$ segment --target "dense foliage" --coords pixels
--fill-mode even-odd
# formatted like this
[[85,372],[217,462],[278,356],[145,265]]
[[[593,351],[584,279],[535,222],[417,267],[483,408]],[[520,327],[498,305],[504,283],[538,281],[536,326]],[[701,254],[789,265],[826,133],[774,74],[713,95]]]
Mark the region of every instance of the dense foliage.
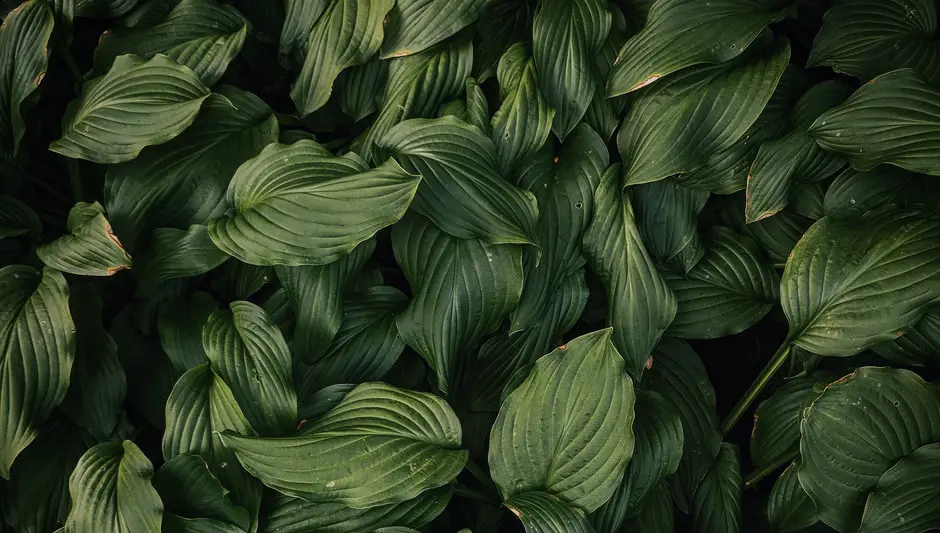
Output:
[[940,530],[940,156],[940,49],[936,0],[29,0],[0,1],[0,533],[674,533],[790,532],[911,533]]

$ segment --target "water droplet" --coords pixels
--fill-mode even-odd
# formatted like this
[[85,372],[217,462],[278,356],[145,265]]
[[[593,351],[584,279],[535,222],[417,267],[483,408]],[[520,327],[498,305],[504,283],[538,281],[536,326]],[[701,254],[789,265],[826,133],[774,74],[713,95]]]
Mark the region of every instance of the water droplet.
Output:
[[331,488],[335,487],[335,481],[331,481],[326,484],[326,488]]

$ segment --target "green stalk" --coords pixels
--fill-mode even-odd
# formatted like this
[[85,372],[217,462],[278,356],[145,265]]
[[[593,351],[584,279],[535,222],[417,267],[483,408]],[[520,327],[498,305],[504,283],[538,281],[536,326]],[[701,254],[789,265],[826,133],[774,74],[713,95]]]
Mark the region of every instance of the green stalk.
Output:
[[721,428],[723,435],[726,435],[736,424],[749,407],[787,360],[791,347],[789,339],[780,346],[780,347],[736,405],[728,416],[723,422]]
[[798,448],[792,452],[787,454],[779,460],[771,464],[755,470],[746,476],[744,480],[744,485],[748,488],[752,487],[757,483],[772,473],[788,464],[801,455]]

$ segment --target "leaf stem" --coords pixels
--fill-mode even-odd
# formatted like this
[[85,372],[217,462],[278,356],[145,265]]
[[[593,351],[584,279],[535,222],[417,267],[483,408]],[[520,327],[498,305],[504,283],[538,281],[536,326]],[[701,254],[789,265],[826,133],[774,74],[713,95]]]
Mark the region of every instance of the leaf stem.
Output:
[[766,465],[753,471],[746,476],[744,480],[745,487],[750,488],[770,474],[791,462],[795,459],[800,456],[800,452],[798,448],[797,449],[787,454],[777,461],[769,465]]
[[788,338],[780,347],[732,410],[721,426],[722,434],[725,435],[733,428],[757,397],[783,365],[787,359],[791,348],[791,344]]
[[83,190],[82,183],[78,161],[71,158],[67,158],[67,164],[71,187],[75,203],[81,202],[83,197]]
[[454,484],[454,494],[466,498],[489,504],[497,507],[501,507],[501,502],[480,492],[461,484]]

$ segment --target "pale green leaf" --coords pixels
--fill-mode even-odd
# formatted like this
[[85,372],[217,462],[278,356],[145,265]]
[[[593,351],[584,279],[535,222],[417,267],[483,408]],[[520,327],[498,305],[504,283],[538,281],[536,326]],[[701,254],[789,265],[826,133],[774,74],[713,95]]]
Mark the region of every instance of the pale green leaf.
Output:
[[382,47],[380,57],[384,59],[415,54],[447,39],[478,19],[486,6],[494,0],[397,0],[388,17],[388,29]]
[[69,212],[67,223],[68,234],[35,250],[42,261],[51,267],[71,274],[90,276],[110,276],[120,271],[131,268],[132,259],[118,238],[113,232],[103,208],[98,202],[90,203],[78,202]]

